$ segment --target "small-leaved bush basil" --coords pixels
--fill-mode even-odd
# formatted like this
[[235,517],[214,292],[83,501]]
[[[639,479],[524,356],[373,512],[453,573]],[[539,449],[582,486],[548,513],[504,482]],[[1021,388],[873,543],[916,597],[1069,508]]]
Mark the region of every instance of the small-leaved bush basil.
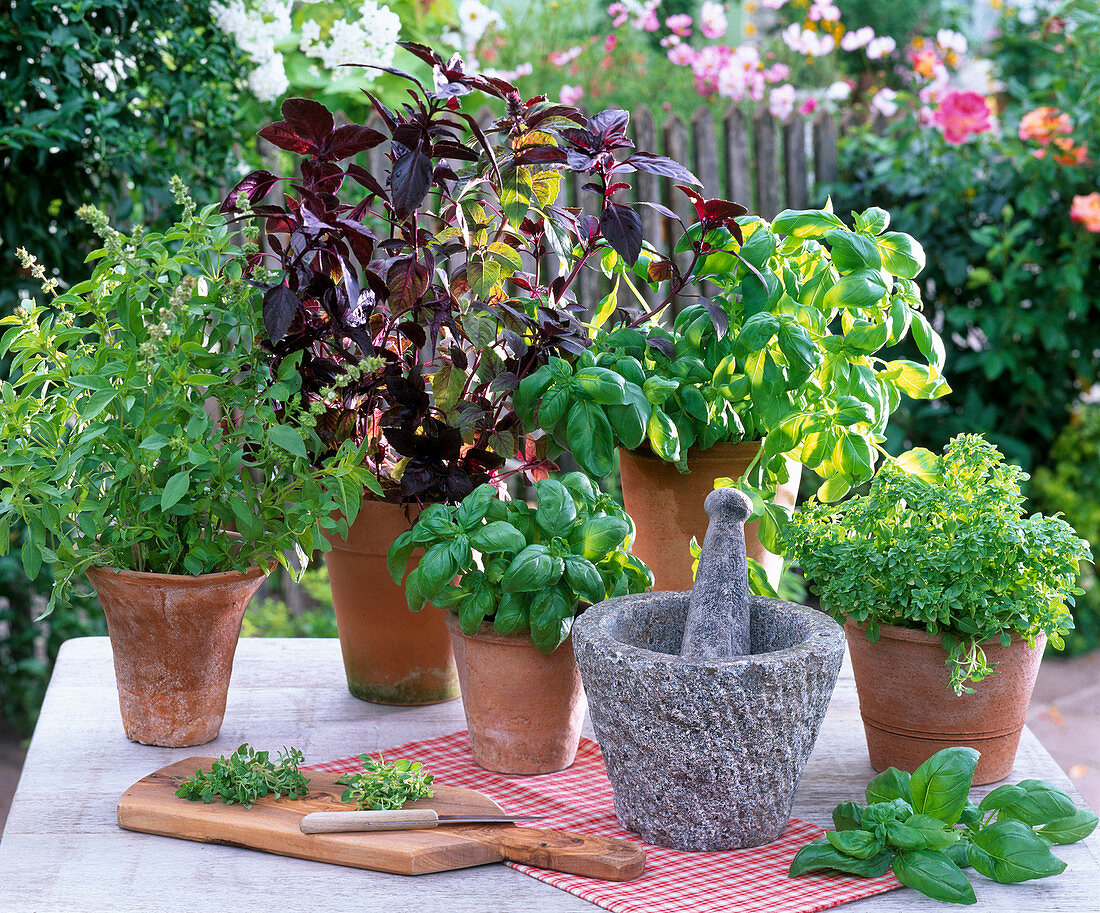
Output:
[[583,472],[571,472],[558,479],[542,479],[535,484],[536,506],[517,500],[502,501],[493,485],[481,485],[457,507],[433,505],[424,510],[411,530],[401,534],[390,548],[388,560],[391,577],[400,585],[414,548],[425,551],[404,582],[409,607],[416,612],[429,603],[456,612],[466,635],[476,634],[483,622],[491,622],[497,633],[508,634],[529,631],[534,644],[542,653],[551,653],[568,638],[574,617],[587,606],[615,596],[643,592],[654,582],[651,570],[628,550],[635,530],[629,518],[612,498],[600,492]]
[[968,867],[999,883],[1014,883],[1060,874],[1067,865],[1050,851],[1053,844],[1071,844],[1087,837],[1097,827],[1097,815],[1087,809],[1079,809],[1064,791],[1044,781],[1031,779],[995,788],[976,805],[968,798],[979,753],[970,747],[952,747],[936,753],[911,774],[891,767],[871,780],[865,791],[866,806],[848,800],[836,806],[832,814],[836,829],[800,849],[791,864],[789,878],[824,870],[869,877],[883,876],[891,867],[900,882],[938,901],[974,905],[976,896],[963,868]]
[[[299,574],[286,554],[296,551],[302,566],[313,549],[328,547],[318,528],[337,532],[344,522],[329,516],[338,510],[353,519],[365,488],[379,488],[350,441],[317,467],[308,458],[311,431],[280,423],[274,404],[291,399],[299,377],[292,360],[273,377],[255,340],[261,325],[259,294],[242,276],[245,252],[236,246],[216,205],[197,210],[179,181],[173,185],[184,216],[164,233],[118,234],[99,210],[84,211],[105,245],[87,257],[96,263],[92,275],[41,306],[30,300],[1,322],[0,354],[11,358],[12,381],[0,383],[0,553],[7,551],[12,521],[20,517],[27,527],[20,555],[25,572],[33,581],[45,564],[53,567],[55,582],[49,608],[66,597],[75,579],[92,564],[144,572],[197,575],[280,563]],[[30,254],[22,256],[52,294],[57,288]]]
[[980,435],[959,435],[938,456],[920,447],[882,465],[867,493],[833,506],[811,501],[802,507],[780,533],[784,552],[800,564],[825,610],[841,621],[848,617],[864,628],[870,641],[877,641],[881,623],[909,627],[942,636],[953,689],[960,694],[993,670],[981,644],[995,637],[1006,647],[1015,633],[1031,642],[1043,631],[1056,649],[1062,648],[1061,634],[1074,627],[1069,608],[1076,594],[1077,562],[1092,559],[1089,547],[1061,517],[1024,516],[1020,484],[1027,476]]

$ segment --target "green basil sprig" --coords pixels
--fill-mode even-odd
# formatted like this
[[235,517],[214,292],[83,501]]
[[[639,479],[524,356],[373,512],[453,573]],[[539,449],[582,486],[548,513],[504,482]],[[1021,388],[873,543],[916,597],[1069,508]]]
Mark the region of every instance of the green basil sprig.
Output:
[[892,767],[873,778],[865,790],[866,806],[850,801],[840,803],[833,811],[835,830],[802,848],[791,863],[789,878],[826,869],[867,877],[883,876],[891,867],[899,881],[938,901],[975,904],[976,896],[963,868],[968,867],[999,883],[1013,883],[1060,874],[1067,865],[1050,851],[1053,844],[1071,844],[1087,837],[1097,827],[1097,815],[1086,809],[1078,809],[1065,792],[1044,781],[1031,779],[994,789],[976,805],[968,797],[979,752],[967,747],[951,747],[935,754],[911,775]]
[[359,758],[364,768],[362,772],[345,774],[334,782],[348,787],[341,796],[343,802],[354,803],[359,810],[400,810],[406,802],[434,796],[431,787],[434,777],[423,769],[423,763],[402,759],[386,763],[380,753],[377,759],[368,754],[360,754]]
[[307,796],[309,779],[299,772],[299,765],[303,759],[302,752],[294,748],[284,748],[273,762],[268,751],[255,751],[245,742],[228,759],[223,756],[214,761],[210,771],[196,770],[194,777],[182,781],[176,792],[177,797],[209,804],[217,796],[227,805],[238,803],[250,809],[257,799],[270,795],[275,798],[286,797],[293,800]]

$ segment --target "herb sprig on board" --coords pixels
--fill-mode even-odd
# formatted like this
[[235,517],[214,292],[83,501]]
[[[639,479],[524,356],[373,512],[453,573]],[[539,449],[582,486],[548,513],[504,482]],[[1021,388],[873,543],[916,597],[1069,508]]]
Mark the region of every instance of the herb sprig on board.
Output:
[[342,801],[355,803],[359,810],[396,810],[402,808],[405,802],[423,798],[431,798],[434,794],[430,786],[434,777],[424,771],[422,763],[403,759],[386,763],[380,753],[377,760],[367,753],[358,756],[365,769],[361,772],[342,776],[334,782],[348,787],[342,795]]
[[1031,779],[995,788],[976,805],[968,797],[979,752],[971,748],[953,747],[938,752],[911,775],[892,767],[872,779],[866,789],[866,806],[850,801],[840,803],[832,812],[836,829],[800,849],[791,864],[789,878],[826,869],[868,877],[881,876],[892,867],[898,881],[934,899],[959,904],[977,903],[973,888],[962,868],[968,867],[999,883],[1013,883],[1060,874],[1067,865],[1050,851],[1053,844],[1070,844],[1086,838],[1097,826],[1098,816],[1087,809],[1078,809],[1068,794],[1047,782]]
[[257,799],[270,795],[276,798],[284,796],[290,799],[297,799],[307,795],[309,779],[299,772],[298,767],[304,757],[302,752],[294,748],[283,748],[273,763],[267,750],[256,752],[245,742],[228,759],[223,756],[213,762],[211,771],[197,770],[195,776],[182,782],[176,792],[177,797],[210,803],[216,795],[227,805],[238,803],[249,809]]

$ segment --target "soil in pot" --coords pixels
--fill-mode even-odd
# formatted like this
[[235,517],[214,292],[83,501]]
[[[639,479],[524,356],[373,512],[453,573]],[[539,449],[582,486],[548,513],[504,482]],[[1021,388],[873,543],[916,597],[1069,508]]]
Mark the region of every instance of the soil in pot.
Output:
[[[619,450],[623,500],[626,511],[635,522],[637,535],[631,550],[652,569],[655,579],[653,591],[683,591],[692,589],[692,560],[688,546],[693,535],[701,545],[706,534],[708,518],[704,510],[704,502],[717,477],[741,478],[759,449],[759,442],[734,444],[718,444],[706,450],[688,452],[689,474],[680,473],[676,466],[644,451]],[[766,550],[759,541],[756,522],[745,526],[747,554],[764,567],[773,586],[777,586],[782,570],[782,559]],[[801,464],[789,460],[790,478],[777,492],[775,502],[791,508],[794,504],[801,475]]]
[[105,613],[112,646],[122,718],[127,737],[138,743],[167,747],[183,747],[203,744],[217,737],[223,720],[234,655],[245,608],[268,571],[261,569],[196,576],[153,574],[93,567],[86,571]]
[[498,772],[529,775],[549,773],[567,768],[575,761],[587,704],[570,639],[549,655],[541,654],[534,646],[528,633],[502,635],[486,622],[473,638],[463,633],[455,614],[443,613],[450,630],[461,683],[462,698],[474,759],[481,767]]
[[1033,650],[1016,634],[1007,649],[996,638],[981,645],[997,671],[980,682],[970,684],[975,693],[956,696],[950,686],[941,639],[913,629],[881,624],[879,641],[872,645],[859,626],[849,620],[845,625],[872,767],[880,771],[892,766],[911,772],[940,749],[956,745],[972,747],[981,752],[973,783],[984,784],[1000,781],[1010,775],[1046,640],[1040,633]]
[[403,587],[395,585],[387,570],[386,556],[391,543],[416,520],[416,508],[411,508],[408,517],[404,505],[365,500],[346,540],[329,537],[334,549],[325,553],[349,692],[355,697],[369,702],[397,705],[422,705],[452,700],[459,695],[459,680],[443,613],[428,605],[419,613],[409,612]]

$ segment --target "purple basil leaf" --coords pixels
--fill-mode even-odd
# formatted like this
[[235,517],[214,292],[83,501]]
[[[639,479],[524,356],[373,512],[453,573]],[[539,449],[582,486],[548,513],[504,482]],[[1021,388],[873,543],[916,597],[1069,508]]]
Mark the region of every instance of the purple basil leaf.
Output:
[[266,170],[256,170],[245,176],[230,192],[221,205],[220,210],[224,215],[236,211],[236,202],[239,195],[245,193],[250,204],[265,197],[280,179]]
[[723,338],[727,335],[729,323],[729,317],[725,309],[709,298],[702,298],[701,300],[711,319],[719,338]]
[[320,147],[326,142],[334,128],[333,115],[322,103],[306,98],[290,98],[282,103],[281,112],[286,123],[298,135],[312,140],[315,146]]
[[352,156],[375,147],[385,141],[386,137],[382,133],[362,125],[347,124],[336,128],[326,144],[322,153],[325,158],[338,161]]
[[568,160],[568,156],[566,151],[558,147],[547,145],[524,147],[513,157],[516,165],[547,164],[565,164]]
[[411,256],[401,258],[393,262],[386,273],[386,283],[390,291],[389,306],[392,313],[399,313],[416,305],[428,289],[431,277],[428,268],[418,260]]
[[274,342],[278,342],[285,336],[297,313],[300,303],[299,297],[282,283],[269,289],[264,295],[262,312],[264,324],[270,338]]
[[347,166],[346,171],[347,175],[358,182],[369,190],[374,194],[388,201],[388,195],[384,188],[374,175],[369,171],[356,163],[352,163]]
[[646,337],[646,341],[649,346],[662,354],[669,359],[675,358],[675,347],[671,340],[663,336],[654,334]]
[[634,152],[624,162],[634,166],[637,170],[682,182],[701,186],[701,182],[685,167],[671,158],[646,152]]
[[629,121],[629,112],[621,109],[607,109],[592,116],[589,120],[589,130],[594,134],[601,134],[603,140],[619,139],[625,136],[625,131]]
[[464,161],[474,162],[478,160],[478,156],[476,152],[468,147],[456,142],[443,140],[444,141],[436,141],[433,145],[433,152],[436,157],[461,160]]
[[384,104],[373,94],[363,89],[365,95],[367,96],[376,112],[385,123],[391,132],[397,127],[397,118],[393,111]]
[[682,221],[678,215],[670,209],[662,204],[650,201],[639,201],[640,205],[648,206],[667,218],[675,221],[683,225]]
[[596,157],[592,155],[577,149],[570,148],[566,151],[568,167],[574,171],[583,172],[590,170],[596,162]]
[[310,138],[301,136],[285,120],[267,125],[258,131],[259,136],[279,148],[298,154],[309,154],[316,150],[316,145]]
[[596,139],[592,132],[583,128],[564,128],[561,132],[562,137],[572,145],[581,149],[592,150],[596,147]]
[[390,185],[391,201],[398,219],[404,220],[415,211],[428,193],[432,175],[432,162],[419,148],[409,150],[398,157],[393,166],[390,176]]
[[440,55],[430,47],[419,43],[408,41],[401,41],[396,44],[431,66],[442,65],[443,61]]
[[586,241],[592,240],[599,236],[600,224],[600,220],[596,217],[592,215],[586,215],[580,221],[578,225],[578,231],[581,238]]
[[412,321],[405,321],[397,325],[397,330],[401,333],[418,348],[422,348],[426,345],[427,337],[425,330],[418,324]]
[[607,202],[604,208],[599,221],[601,232],[609,244],[623,259],[628,264],[633,266],[637,260],[642,246],[642,225],[640,217],[630,207],[620,204]]

